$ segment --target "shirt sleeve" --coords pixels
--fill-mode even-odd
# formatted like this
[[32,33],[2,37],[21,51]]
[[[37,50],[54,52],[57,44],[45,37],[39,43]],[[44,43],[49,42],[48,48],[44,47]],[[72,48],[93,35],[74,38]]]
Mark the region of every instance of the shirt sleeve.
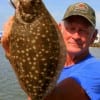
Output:
[[100,100],[100,62],[94,62],[96,63],[91,63],[87,65],[86,66],[81,68],[79,71],[80,72],[75,73],[77,74],[72,76],[76,77],[75,78],[83,88],[86,92],[88,96],[89,96],[91,100]]

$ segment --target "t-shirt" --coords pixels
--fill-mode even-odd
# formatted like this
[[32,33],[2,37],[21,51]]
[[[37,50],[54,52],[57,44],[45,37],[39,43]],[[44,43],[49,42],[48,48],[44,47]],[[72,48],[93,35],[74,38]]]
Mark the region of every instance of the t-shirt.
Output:
[[82,87],[86,92],[88,96],[89,96],[91,100],[100,100],[100,61],[94,57],[90,54],[85,58],[85,59],[78,63],[68,67],[64,66],[64,67],[61,72],[60,76],[57,82],[58,83],[67,78],[70,77],[74,78]]

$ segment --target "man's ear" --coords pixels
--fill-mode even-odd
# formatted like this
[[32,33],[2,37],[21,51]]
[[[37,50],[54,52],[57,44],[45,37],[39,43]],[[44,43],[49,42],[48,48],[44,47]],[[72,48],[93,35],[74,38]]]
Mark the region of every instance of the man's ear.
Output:
[[62,34],[63,32],[63,22],[60,22],[58,25],[58,26],[60,30]]
[[58,26],[61,31],[61,21],[58,25]]
[[97,37],[98,29],[95,29],[95,30],[92,37],[91,42],[91,44],[94,42]]

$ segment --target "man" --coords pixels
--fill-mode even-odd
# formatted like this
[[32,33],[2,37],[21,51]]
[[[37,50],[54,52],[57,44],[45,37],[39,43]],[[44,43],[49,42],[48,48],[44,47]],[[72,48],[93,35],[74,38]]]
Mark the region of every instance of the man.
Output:
[[[61,31],[66,45],[67,53],[65,65],[57,82],[57,85],[51,93],[46,96],[45,100],[100,100],[100,61],[99,61],[89,53],[89,47],[94,41],[96,37],[97,31],[95,28],[96,24],[95,12],[94,11],[88,4],[84,3],[80,2],[82,3],[76,3],[70,6],[69,7],[65,13],[63,20],[59,25],[59,27]],[[7,41],[6,37],[8,37],[7,33],[5,31],[2,40],[3,47],[4,47],[7,54],[9,55],[9,51],[7,47]],[[29,96],[28,100],[31,100]]]

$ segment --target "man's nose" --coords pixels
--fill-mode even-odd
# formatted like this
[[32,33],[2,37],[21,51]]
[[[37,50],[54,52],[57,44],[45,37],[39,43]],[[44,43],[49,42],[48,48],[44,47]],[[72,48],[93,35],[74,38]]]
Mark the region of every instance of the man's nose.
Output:
[[75,33],[74,31],[73,38],[77,39],[80,38],[80,35],[78,31],[76,31]]

